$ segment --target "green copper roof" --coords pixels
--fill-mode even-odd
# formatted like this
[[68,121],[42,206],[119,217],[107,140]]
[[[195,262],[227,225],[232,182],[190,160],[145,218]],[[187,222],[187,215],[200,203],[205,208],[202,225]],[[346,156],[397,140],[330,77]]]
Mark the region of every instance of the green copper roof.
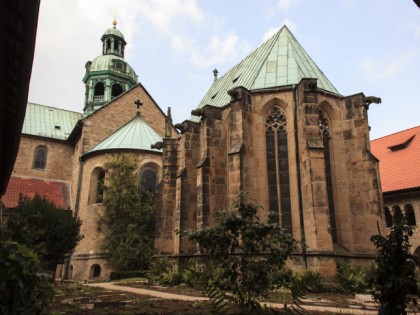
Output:
[[[121,57],[114,55],[101,55],[93,59],[93,60],[89,68],[89,71],[110,71],[123,73],[129,76],[136,82],[138,82],[138,80],[137,76],[135,72],[127,62]],[[118,69],[114,66],[114,61],[121,61],[124,65],[125,63],[126,67],[125,71]]]
[[162,151],[157,149],[151,149],[151,145],[163,140],[143,119],[139,114],[130,121],[87,152],[84,155],[99,151],[122,149],[142,150],[162,153]]
[[82,119],[83,115],[79,113],[32,103],[27,103],[26,114],[22,130],[24,134],[39,136],[56,139],[66,140],[76,124],[78,120]]
[[124,38],[123,34],[115,27],[111,27],[111,28],[106,29],[106,32],[105,30],[104,36],[107,35],[112,35],[117,36],[123,38]]
[[[279,31],[238,64],[221,77],[214,82],[198,106],[199,109],[208,104],[213,106],[220,107],[224,106],[230,102],[230,97],[226,92],[232,88],[242,86],[249,90],[253,90],[298,84],[302,78],[317,78],[317,82],[318,88],[339,94],[339,93],[298,42],[286,26],[283,26]],[[200,118],[196,116],[192,116],[190,120],[198,122]]]

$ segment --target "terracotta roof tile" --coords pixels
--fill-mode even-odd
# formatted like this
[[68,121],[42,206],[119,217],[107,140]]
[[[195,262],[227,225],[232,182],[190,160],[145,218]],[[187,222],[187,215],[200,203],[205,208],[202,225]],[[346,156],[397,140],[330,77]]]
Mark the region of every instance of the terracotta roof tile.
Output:
[[7,208],[15,208],[18,204],[20,194],[27,197],[32,198],[37,194],[41,196],[45,196],[48,200],[54,203],[58,207],[65,209],[70,208],[70,193],[71,191],[69,182],[36,178],[11,176],[5,195],[2,197],[2,201]]
[[387,192],[405,189],[420,187],[420,126],[418,126],[396,133],[371,141],[371,151],[379,160],[380,172],[382,188],[382,192]]

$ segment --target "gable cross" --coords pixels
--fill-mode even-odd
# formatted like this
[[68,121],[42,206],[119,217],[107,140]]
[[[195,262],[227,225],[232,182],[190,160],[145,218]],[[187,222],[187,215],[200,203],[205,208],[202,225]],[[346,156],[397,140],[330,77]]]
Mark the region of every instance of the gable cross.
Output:
[[136,100],[135,102],[134,100],[134,104],[137,106],[137,110],[139,110],[140,106],[144,105],[143,104],[140,100]]

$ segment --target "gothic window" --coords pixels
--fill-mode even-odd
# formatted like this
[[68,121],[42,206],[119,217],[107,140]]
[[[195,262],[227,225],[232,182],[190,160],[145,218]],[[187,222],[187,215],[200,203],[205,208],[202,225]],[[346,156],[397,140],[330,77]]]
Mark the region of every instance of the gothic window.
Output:
[[101,82],[96,83],[94,87],[94,101],[103,101],[104,95],[105,87],[104,83],[100,81]]
[[331,137],[330,122],[326,113],[322,109],[319,112],[319,126],[324,148],[325,174],[326,180],[328,205],[331,234],[333,242],[336,243],[337,241],[337,234],[336,221],[334,200],[333,187],[332,173],[331,156]]
[[111,94],[112,98],[114,98],[120,95],[121,93],[122,95],[123,90],[122,86],[120,84],[116,83],[115,82],[112,86],[112,89]]
[[140,185],[139,185],[142,190],[155,193],[156,192],[157,184],[157,176],[155,170],[151,168],[147,167],[142,170],[140,176]]
[[406,224],[410,225],[411,226],[416,226],[416,220],[413,206],[410,204],[406,204],[404,208],[405,208],[405,216]]
[[89,195],[88,204],[101,203],[103,202],[104,191],[105,187],[105,172],[102,168],[98,167],[93,170],[93,171],[91,175],[90,184]]
[[394,223],[398,223],[402,222],[404,218],[400,207],[399,206],[395,206],[394,205],[393,210]]
[[37,146],[35,149],[34,155],[33,168],[36,169],[45,169],[46,167],[47,153],[47,149],[46,147],[41,145],[42,146]]
[[385,207],[385,218],[387,227],[392,227],[393,221],[392,216],[388,207]]
[[275,215],[272,219],[273,222],[280,223],[281,227],[288,233],[292,234],[292,219],[291,212],[290,189],[288,151],[287,135],[286,130],[286,115],[280,107],[274,106],[267,115],[265,120],[266,134],[266,152],[269,195],[269,205],[270,211],[274,211]]

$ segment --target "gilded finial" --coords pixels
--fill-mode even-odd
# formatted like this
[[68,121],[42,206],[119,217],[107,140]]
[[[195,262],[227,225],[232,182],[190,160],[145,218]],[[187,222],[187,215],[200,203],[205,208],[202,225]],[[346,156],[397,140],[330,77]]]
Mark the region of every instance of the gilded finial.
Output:
[[117,22],[116,17],[115,19],[115,15],[112,23],[114,28],[116,28]]

